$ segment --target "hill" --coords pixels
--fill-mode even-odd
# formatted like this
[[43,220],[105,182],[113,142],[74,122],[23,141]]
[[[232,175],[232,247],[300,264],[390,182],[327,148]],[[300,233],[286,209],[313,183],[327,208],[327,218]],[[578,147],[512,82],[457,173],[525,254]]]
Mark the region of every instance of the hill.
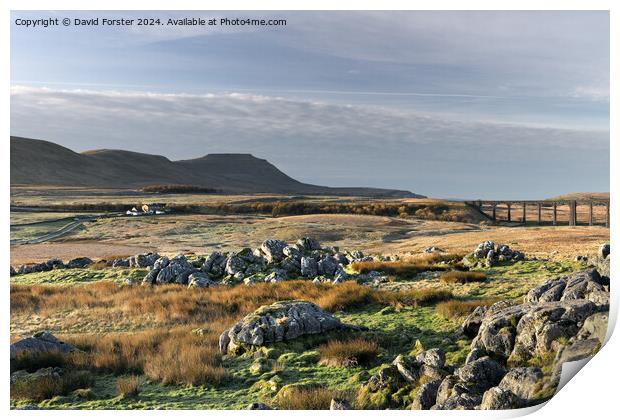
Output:
[[11,185],[27,185],[114,188],[138,188],[156,184],[179,184],[213,188],[228,193],[267,193],[388,197],[424,197],[404,190],[355,187],[335,188],[302,183],[288,176],[266,160],[257,158],[249,154],[210,154],[195,159],[172,161],[163,156],[120,150],[95,150],[78,153],[52,142],[11,136]]
[[581,200],[585,201],[592,200],[610,200],[610,192],[575,192],[573,193],[569,193],[557,196],[548,200],[553,200],[557,201],[564,200]]

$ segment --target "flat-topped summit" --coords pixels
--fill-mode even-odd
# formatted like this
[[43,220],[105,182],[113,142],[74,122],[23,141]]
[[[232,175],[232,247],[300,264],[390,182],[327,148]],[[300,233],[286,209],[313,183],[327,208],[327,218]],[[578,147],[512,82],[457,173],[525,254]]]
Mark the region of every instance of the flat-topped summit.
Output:
[[100,149],[78,153],[57,144],[47,141],[11,136],[11,185],[38,185],[111,188],[138,188],[155,184],[180,184],[213,188],[226,193],[265,193],[402,197],[421,197],[408,191],[358,187],[348,188],[333,188],[302,183],[288,176],[268,161],[246,153],[211,153],[195,159],[172,161],[165,156],[115,149]]

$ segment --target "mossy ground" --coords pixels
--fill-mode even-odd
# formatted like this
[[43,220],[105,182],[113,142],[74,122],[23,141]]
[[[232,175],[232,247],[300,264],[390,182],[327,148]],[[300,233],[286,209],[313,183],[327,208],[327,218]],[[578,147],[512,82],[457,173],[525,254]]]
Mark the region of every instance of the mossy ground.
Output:
[[[38,403],[40,407],[60,409],[239,409],[258,401],[273,405],[279,389],[287,385],[322,385],[334,390],[356,392],[368,377],[393,360],[396,355],[414,353],[422,348],[441,347],[446,353],[447,365],[462,364],[469,350],[470,341],[457,333],[461,319],[447,319],[437,313],[435,304],[415,307],[383,307],[372,304],[355,310],[335,313],[343,322],[368,327],[368,331],[354,333],[379,342],[380,350],[377,359],[370,367],[355,366],[349,367],[325,366],[319,362],[318,347],[331,337],[310,337],[266,348],[255,349],[255,353],[241,356],[225,356],[222,366],[230,373],[230,378],[218,387],[165,385],[141,377],[140,395],[121,399],[116,388],[116,375],[95,374],[95,384],[90,391],[55,398]],[[550,277],[567,274],[585,266],[576,262],[523,261],[512,265],[483,269],[488,278],[484,283],[450,285],[451,290],[460,298],[498,297],[518,300],[530,289]],[[13,284],[76,284],[95,281],[122,281],[127,277],[141,278],[146,270],[108,269],[61,270],[17,276],[10,279]],[[436,273],[427,273],[412,280],[396,279],[385,288],[442,287]],[[30,402],[24,401],[11,401],[11,407],[16,408]],[[412,395],[403,396],[403,401],[409,401]]]
[[85,268],[83,269],[57,269],[44,272],[33,273],[18,275],[11,277],[11,284],[15,284],[32,285],[36,284],[61,285],[87,283],[104,280],[109,281],[121,282],[130,277],[140,282],[148,272],[148,269],[125,268]]

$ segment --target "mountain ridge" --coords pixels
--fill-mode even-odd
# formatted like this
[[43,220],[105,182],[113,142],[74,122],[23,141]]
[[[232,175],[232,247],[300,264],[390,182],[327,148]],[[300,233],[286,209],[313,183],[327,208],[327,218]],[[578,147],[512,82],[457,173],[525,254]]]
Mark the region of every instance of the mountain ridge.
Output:
[[137,188],[157,184],[180,184],[214,188],[226,193],[267,193],[370,196],[375,197],[405,197],[414,198],[423,196],[404,190],[358,187],[328,187],[304,183],[292,178],[265,159],[258,158],[248,153],[223,153],[207,154],[197,158],[173,161],[164,156],[118,149],[96,149],[79,153],[53,142],[15,136],[11,136],[11,185],[24,185],[117,188]]

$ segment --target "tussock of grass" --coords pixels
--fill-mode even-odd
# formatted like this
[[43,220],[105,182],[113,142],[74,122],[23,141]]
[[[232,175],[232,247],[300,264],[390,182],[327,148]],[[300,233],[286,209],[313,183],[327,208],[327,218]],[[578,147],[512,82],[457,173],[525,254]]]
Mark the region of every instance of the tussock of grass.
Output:
[[11,373],[18,370],[26,370],[33,371],[41,368],[50,367],[61,367],[65,365],[66,359],[66,354],[56,351],[43,352],[32,354],[29,352],[24,351],[17,353],[15,358],[10,360],[10,371]]
[[139,376],[131,375],[118,378],[116,383],[119,396],[123,398],[127,398],[134,397],[139,395],[140,389],[139,390],[140,385]]
[[70,392],[77,389],[90,387],[95,382],[91,373],[86,371],[68,371],[59,376],[48,375],[36,377],[37,376],[30,376],[18,379],[10,385],[10,395],[12,399],[21,400],[28,400],[38,402],[57,396],[66,395]]
[[482,272],[468,271],[449,271],[441,274],[440,279],[443,283],[451,284],[458,283],[465,284],[463,283],[478,282],[482,282],[486,281],[486,274]]
[[462,257],[461,255],[451,254],[430,253],[416,256],[405,260],[397,261],[367,261],[355,262],[351,264],[351,268],[358,273],[365,274],[373,271],[377,271],[389,275],[393,275],[401,277],[412,277],[421,272],[426,271],[442,271],[450,268],[450,266],[458,263]]
[[200,337],[184,328],[176,328],[171,330],[163,329],[153,329],[131,334],[81,335],[72,339],[74,344],[86,352],[71,355],[70,363],[79,368],[89,368],[96,371],[123,374],[129,373],[144,374],[151,379],[160,381],[164,384],[195,385],[201,384],[218,385],[227,378],[227,371],[220,366],[221,360],[217,346],[218,332],[213,330],[205,333]]
[[395,306],[416,306],[424,304],[429,304],[449,299],[453,297],[452,293],[448,290],[432,288],[411,289],[403,291],[397,291],[377,290],[364,286],[360,286],[352,282],[345,282],[337,288],[333,288],[317,299],[316,303],[323,308],[330,311],[342,311],[360,308],[370,304],[377,304]]
[[456,318],[469,315],[477,306],[489,306],[500,300],[499,298],[487,298],[489,299],[467,300],[449,300],[438,304],[436,308],[437,313],[441,315],[445,318]]
[[321,355],[321,363],[330,366],[343,366],[347,367],[360,365],[367,366],[375,360],[379,351],[379,347],[376,342],[360,338],[349,340],[331,340],[318,348]]
[[274,401],[279,409],[288,410],[329,410],[332,398],[346,398],[348,394],[342,391],[335,391],[323,386],[290,386],[280,392]]

